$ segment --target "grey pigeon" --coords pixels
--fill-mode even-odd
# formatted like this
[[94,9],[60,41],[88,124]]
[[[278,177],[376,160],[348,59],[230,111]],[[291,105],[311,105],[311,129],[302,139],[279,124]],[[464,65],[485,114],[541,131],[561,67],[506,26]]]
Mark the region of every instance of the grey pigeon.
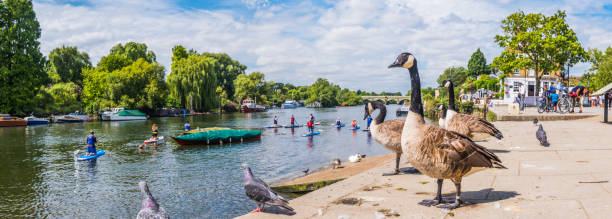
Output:
[[534,125],[537,125],[538,124],[538,120],[537,117],[534,117],[533,121]]
[[542,124],[540,124],[538,129],[536,133],[536,136],[540,143],[540,145],[545,146],[549,146],[549,143],[547,139],[546,133],[543,129]]
[[142,202],[141,209],[137,215],[137,219],[168,219],[169,217],[165,210],[161,207],[158,204],[154,198],[151,194],[148,187],[147,183],[143,181],[139,182],[139,187],[141,191],[142,195]]
[[289,211],[294,211],[294,209],[288,205],[288,201],[280,196],[268,186],[265,182],[258,178],[254,177],[250,169],[247,165],[243,164],[240,169],[243,169],[244,177],[244,189],[246,194],[249,198],[257,203],[258,208],[251,212],[259,212],[263,211],[265,204],[273,206],[278,206]]

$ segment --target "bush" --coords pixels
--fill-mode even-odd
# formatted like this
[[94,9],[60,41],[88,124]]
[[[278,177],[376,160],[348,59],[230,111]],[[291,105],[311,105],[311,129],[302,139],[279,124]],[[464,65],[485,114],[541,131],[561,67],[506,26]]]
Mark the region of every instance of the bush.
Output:
[[459,113],[470,114],[472,114],[474,110],[474,102],[470,101],[468,102],[458,102],[456,106]]

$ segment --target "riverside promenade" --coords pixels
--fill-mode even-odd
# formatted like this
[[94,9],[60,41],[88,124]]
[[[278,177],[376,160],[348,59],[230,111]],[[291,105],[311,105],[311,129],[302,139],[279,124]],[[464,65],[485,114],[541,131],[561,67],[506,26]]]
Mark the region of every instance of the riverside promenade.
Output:
[[[488,169],[463,178],[462,187],[462,198],[470,204],[451,211],[418,205],[422,199],[433,199],[436,189],[435,179],[419,174],[406,174],[395,176],[382,176],[382,172],[387,172],[392,169],[393,160],[342,181],[315,191],[290,201],[290,205],[296,209],[295,215],[280,214],[275,208],[269,208],[263,213],[250,213],[239,218],[488,218],[609,218],[612,211],[612,125],[602,123],[601,115],[581,120],[545,121],[541,123],[548,135],[550,147],[540,146],[535,136],[537,128],[531,121],[503,121],[494,123],[503,133],[505,138],[501,141],[491,138],[477,142],[494,151],[500,158],[508,169]],[[445,198],[454,199],[455,186],[449,181],[444,181],[443,192]],[[410,165],[402,161],[402,167],[407,170]]]

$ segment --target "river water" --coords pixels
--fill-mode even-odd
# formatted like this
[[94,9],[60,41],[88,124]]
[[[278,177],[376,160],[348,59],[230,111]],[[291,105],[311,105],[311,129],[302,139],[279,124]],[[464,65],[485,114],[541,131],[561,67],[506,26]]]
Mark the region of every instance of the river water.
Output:
[[[365,128],[364,106],[348,107],[312,109],[308,108],[270,110],[264,113],[243,114],[239,113],[185,117],[152,118],[146,121],[100,122],[61,124],[7,128],[0,128],[0,218],[28,217],[111,218],[134,218],[140,209],[141,197],[137,184],[142,180],[147,181],[153,195],[171,216],[182,218],[229,218],[247,213],[257,206],[244,195],[240,165],[247,162],[255,175],[270,184],[300,176],[305,169],[314,170],[330,164],[335,157],[345,161],[351,154],[360,153],[369,156],[390,153],[373,140],[368,132],[350,130],[346,127],[339,130],[332,126],[338,116],[349,125],[354,118]],[[171,140],[155,148],[149,147],[139,150],[137,146],[150,136],[152,123],[157,123],[161,136],[174,136],[181,132],[184,123],[187,119],[193,128],[203,127],[260,128],[271,124],[274,115],[278,115],[282,124],[286,124],[293,113],[298,123],[303,123],[311,112],[320,124],[314,128],[321,131],[320,135],[312,137],[300,137],[306,131],[302,128],[290,129],[265,129],[260,141],[209,146],[183,148]],[[107,154],[92,162],[74,161],[73,152],[79,149],[83,152],[85,139],[89,130],[94,130],[99,141],[98,148],[106,150]],[[394,118],[398,105],[388,105],[389,118]]]

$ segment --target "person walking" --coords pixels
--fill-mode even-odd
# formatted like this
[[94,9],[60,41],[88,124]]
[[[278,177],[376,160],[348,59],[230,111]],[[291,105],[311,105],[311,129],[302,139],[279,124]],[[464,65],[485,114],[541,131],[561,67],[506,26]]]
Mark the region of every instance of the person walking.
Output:
[[524,112],[525,102],[525,85],[522,83],[520,83],[519,88],[519,107],[520,113],[522,113]]

